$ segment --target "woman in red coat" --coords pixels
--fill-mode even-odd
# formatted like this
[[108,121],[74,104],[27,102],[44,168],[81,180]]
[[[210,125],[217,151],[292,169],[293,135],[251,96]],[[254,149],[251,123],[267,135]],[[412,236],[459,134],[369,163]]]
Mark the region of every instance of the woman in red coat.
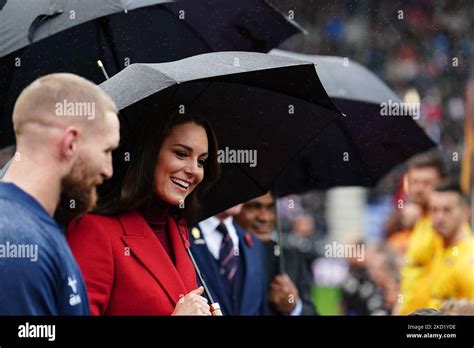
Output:
[[193,223],[196,218],[199,196],[220,175],[217,160],[217,143],[215,135],[207,123],[197,118],[180,115],[174,118],[162,132],[158,133],[157,117],[148,117],[138,129],[142,133],[135,136],[134,150],[130,154],[126,170],[119,172],[112,190],[101,200],[95,214],[88,214],[72,221],[68,226],[67,239],[78,262],[86,282],[92,315],[210,315],[209,306],[206,299],[201,296],[203,289],[197,287],[196,274],[185,248],[188,238],[186,223]]

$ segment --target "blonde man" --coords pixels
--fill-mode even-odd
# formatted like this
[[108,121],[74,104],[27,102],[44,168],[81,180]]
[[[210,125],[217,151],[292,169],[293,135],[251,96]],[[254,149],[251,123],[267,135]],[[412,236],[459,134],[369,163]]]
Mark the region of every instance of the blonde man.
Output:
[[0,294],[0,315],[89,315],[89,305],[83,279],[61,230],[52,217],[61,199],[68,199],[77,215],[87,212],[95,205],[96,197],[95,187],[112,176],[111,152],[119,145],[119,124],[116,107],[110,97],[96,85],[78,76],[70,74],[52,74],[36,80],[23,91],[16,102],[13,115],[13,121],[17,145],[16,154],[0,184]]

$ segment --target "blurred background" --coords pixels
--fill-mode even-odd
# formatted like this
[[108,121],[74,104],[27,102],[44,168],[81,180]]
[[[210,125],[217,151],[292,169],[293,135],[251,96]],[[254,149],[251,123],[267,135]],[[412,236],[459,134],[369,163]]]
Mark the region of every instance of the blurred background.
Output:
[[[437,144],[448,168],[450,177],[458,177],[461,170],[467,135],[472,137],[473,131],[465,117],[474,111],[472,86],[474,62],[474,7],[471,1],[451,0],[384,1],[368,0],[267,0],[270,4],[306,29],[306,35],[296,35],[284,42],[280,49],[306,54],[331,55],[346,57],[367,67],[390,86],[404,102],[421,104],[421,115],[417,122]],[[312,298],[320,315],[390,315],[396,306],[400,289],[400,269],[403,263],[410,231],[420,214],[419,209],[415,204],[406,204],[399,210],[399,200],[406,196],[403,189],[403,177],[407,167],[403,164],[395,168],[372,189],[360,187],[338,187],[325,191],[314,191],[278,199],[278,216],[282,231],[284,248],[296,250],[304,255],[312,276]],[[333,243],[347,243],[364,247],[362,259],[343,257],[326,257],[327,246]],[[14,147],[0,149],[0,168],[14,155]],[[472,162],[467,173],[472,178]]]
[[[421,102],[421,117],[417,121],[431,138],[437,142],[452,177],[459,177],[465,137],[465,115],[470,106],[466,104],[467,85],[473,76],[474,58],[474,8],[469,1],[446,0],[390,1],[310,0],[306,1],[270,0],[279,10],[291,16],[308,31],[308,35],[297,35],[286,41],[280,48],[298,53],[343,56],[360,63],[374,72],[383,80],[406,102]],[[320,314],[375,315],[390,314],[396,303],[404,251],[397,238],[389,238],[398,230],[409,229],[416,219],[416,207],[407,206],[404,210],[397,209],[397,200],[403,195],[402,179],[406,166],[402,165],[393,170],[372,189],[353,187],[311,192],[279,199],[278,208],[287,246],[305,252],[313,275],[313,297]],[[364,242],[366,259],[361,263],[345,259],[324,258],[324,247],[333,241],[348,243]]]

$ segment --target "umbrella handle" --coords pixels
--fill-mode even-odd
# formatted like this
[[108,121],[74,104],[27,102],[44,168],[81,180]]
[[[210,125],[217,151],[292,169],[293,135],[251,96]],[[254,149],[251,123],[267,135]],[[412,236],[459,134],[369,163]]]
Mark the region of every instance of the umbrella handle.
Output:
[[210,302],[211,302],[210,307],[210,311],[212,316],[223,316],[219,303],[214,301],[205,281],[203,276],[191,252],[189,248],[186,248],[194,267],[197,274],[200,280],[206,294]]
[[215,302],[215,303],[210,304],[210,311],[212,316],[223,316],[222,311],[221,311],[219,303]]
[[[285,267],[283,251],[283,236],[280,223],[278,209],[278,200],[276,196],[276,194],[274,194],[275,206],[275,222],[278,240],[279,254],[278,258],[279,264],[279,273],[281,274],[285,274]],[[274,192],[276,192],[275,189]]]

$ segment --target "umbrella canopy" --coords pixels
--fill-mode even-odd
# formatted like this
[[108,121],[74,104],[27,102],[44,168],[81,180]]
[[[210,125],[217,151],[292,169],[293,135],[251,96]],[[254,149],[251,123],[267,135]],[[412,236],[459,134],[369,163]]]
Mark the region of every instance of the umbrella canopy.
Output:
[[319,77],[328,95],[334,100],[342,99],[368,103],[380,104],[389,100],[397,101],[401,101],[397,94],[386,85],[378,76],[362,65],[345,57],[301,54],[277,49],[273,49],[270,53],[275,55],[282,56],[314,63],[316,67]]
[[174,1],[172,0],[138,0],[134,1],[126,0],[107,0],[103,1],[87,0],[59,1],[40,0],[30,1],[7,0],[0,12],[0,32],[2,36],[2,44],[0,47],[0,56],[2,57],[55,34],[81,24],[98,18],[116,13],[131,11],[138,8]]
[[104,75],[97,65],[97,59],[102,61],[109,75],[113,75],[132,63],[139,63],[171,61],[198,54],[218,50],[244,50],[266,52],[294,34],[301,32],[300,28],[262,0],[242,0],[237,3],[230,0],[212,0],[196,1],[132,0],[37,0],[33,1],[7,0],[0,9],[0,148],[13,144],[14,140],[12,131],[11,118],[14,102],[23,88],[40,76],[55,72],[73,72],[97,83],[104,81]]
[[418,153],[426,151],[436,145],[425,133],[412,117],[383,115],[382,106],[399,105],[402,101],[384,82],[363,66],[346,58],[327,56],[313,56],[278,50],[273,50],[271,54],[313,62],[324,88],[332,101],[344,115],[324,129],[287,167],[277,180],[274,189],[276,196],[283,196],[294,193],[300,193],[313,189],[326,189],[337,186],[373,186],[392,168]]
[[[163,117],[163,126],[167,121],[163,115],[170,105],[184,105],[187,113],[196,113],[208,120],[216,132],[220,151],[227,159],[221,162],[222,176],[203,200],[205,204],[202,219],[270,191],[274,181],[289,160],[323,128],[340,116],[322,87],[313,64],[270,55],[246,52],[220,52],[200,55],[175,62],[155,64],[133,64],[102,84],[102,88],[113,97],[121,112],[122,146],[114,154],[115,179],[120,180],[121,169],[128,164],[122,160],[127,143],[140,140],[133,137],[134,130],[139,127],[141,117]],[[235,150],[253,151],[255,162],[237,163],[228,157]]]

